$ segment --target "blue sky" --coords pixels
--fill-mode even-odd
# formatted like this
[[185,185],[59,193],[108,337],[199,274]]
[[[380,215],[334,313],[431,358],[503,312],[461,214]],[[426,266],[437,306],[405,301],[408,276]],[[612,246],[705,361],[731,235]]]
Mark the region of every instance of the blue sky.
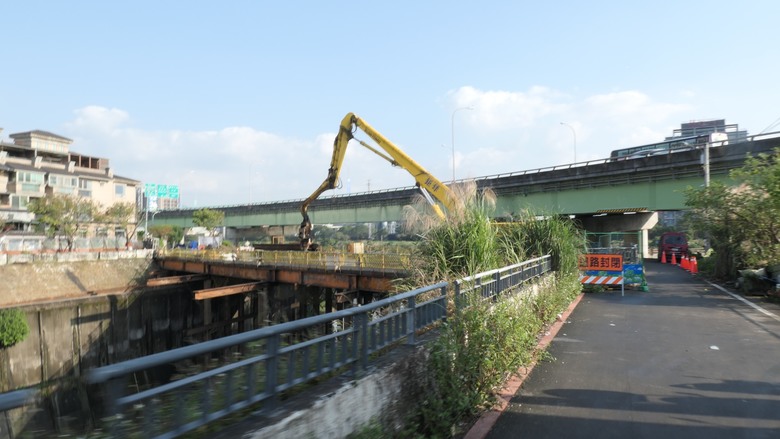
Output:
[[[453,129],[456,178],[477,177],[569,163],[580,161],[607,157],[612,149],[660,141],[684,121],[723,118],[756,135],[780,119],[780,55],[776,26],[780,3],[769,1],[693,1],[615,2],[446,1],[344,2],[183,1],[87,2],[11,2],[3,6],[0,124],[4,141],[10,133],[41,129],[73,139],[72,151],[109,158],[116,174],[151,183],[179,184],[184,205],[197,207],[306,198],[325,178],[339,122],[346,113],[355,112],[440,179],[451,180]],[[324,195],[412,186],[412,177],[352,142],[342,170],[342,187]]]

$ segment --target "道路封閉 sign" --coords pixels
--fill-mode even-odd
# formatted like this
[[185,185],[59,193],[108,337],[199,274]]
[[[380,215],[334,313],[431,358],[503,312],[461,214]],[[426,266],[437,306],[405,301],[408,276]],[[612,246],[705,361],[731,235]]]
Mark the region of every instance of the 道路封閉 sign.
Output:
[[586,254],[580,256],[578,266],[579,264],[579,270],[584,271],[616,271],[623,272],[623,259],[621,254]]

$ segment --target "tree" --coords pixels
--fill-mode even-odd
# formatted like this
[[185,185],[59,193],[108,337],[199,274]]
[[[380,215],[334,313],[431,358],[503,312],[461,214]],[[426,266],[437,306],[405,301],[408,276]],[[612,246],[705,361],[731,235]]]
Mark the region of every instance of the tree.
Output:
[[179,226],[173,225],[163,224],[161,225],[154,225],[149,227],[149,231],[153,236],[157,236],[169,243],[175,243],[180,241],[183,236],[183,229]]
[[780,150],[776,150],[774,154],[761,154],[747,159],[743,167],[731,171],[730,176],[738,185],[730,186],[714,181],[709,187],[697,189],[689,188],[686,192],[686,204],[692,208],[690,218],[693,226],[709,235],[712,247],[716,253],[715,274],[720,277],[733,277],[737,269],[747,266],[757,266],[780,262],[780,162],[776,159]]
[[24,340],[29,333],[29,328],[26,316],[20,309],[0,309],[0,348],[10,347]]
[[116,203],[108,207],[101,216],[105,223],[114,225],[120,227],[125,233],[126,238],[127,236],[127,228],[129,223],[134,219],[135,207],[133,203],[127,202]]
[[223,211],[218,211],[206,208],[195,211],[193,214],[193,223],[197,226],[206,228],[212,236],[217,235],[217,228],[224,224],[225,214]]
[[64,236],[67,241],[69,251],[73,249],[74,240],[79,231],[99,217],[99,209],[96,203],[92,200],[71,195],[54,194],[32,200],[28,205],[28,211],[36,215],[36,221],[41,225],[48,236]]

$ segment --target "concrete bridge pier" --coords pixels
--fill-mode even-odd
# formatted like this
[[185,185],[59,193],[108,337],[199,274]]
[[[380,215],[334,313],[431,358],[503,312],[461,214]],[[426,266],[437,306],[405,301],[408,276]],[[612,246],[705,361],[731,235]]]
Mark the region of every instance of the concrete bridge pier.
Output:
[[652,229],[658,222],[658,212],[626,212],[617,214],[613,213],[609,214],[604,213],[600,214],[577,217],[576,218],[587,232],[598,233],[625,232],[640,232],[640,240],[636,244],[641,246],[643,256],[645,259],[652,257],[648,244],[648,230]]

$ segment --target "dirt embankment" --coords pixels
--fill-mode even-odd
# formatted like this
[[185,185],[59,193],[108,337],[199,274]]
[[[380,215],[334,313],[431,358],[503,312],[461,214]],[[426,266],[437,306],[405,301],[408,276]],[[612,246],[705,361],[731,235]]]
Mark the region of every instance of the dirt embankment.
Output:
[[0,266],[0,307],[109,293],[119,293],[145,283],[146,278],[152,264],[151,260],[144,258],[98,261],[66,262],[43,262],[23,264],[12,264]]

